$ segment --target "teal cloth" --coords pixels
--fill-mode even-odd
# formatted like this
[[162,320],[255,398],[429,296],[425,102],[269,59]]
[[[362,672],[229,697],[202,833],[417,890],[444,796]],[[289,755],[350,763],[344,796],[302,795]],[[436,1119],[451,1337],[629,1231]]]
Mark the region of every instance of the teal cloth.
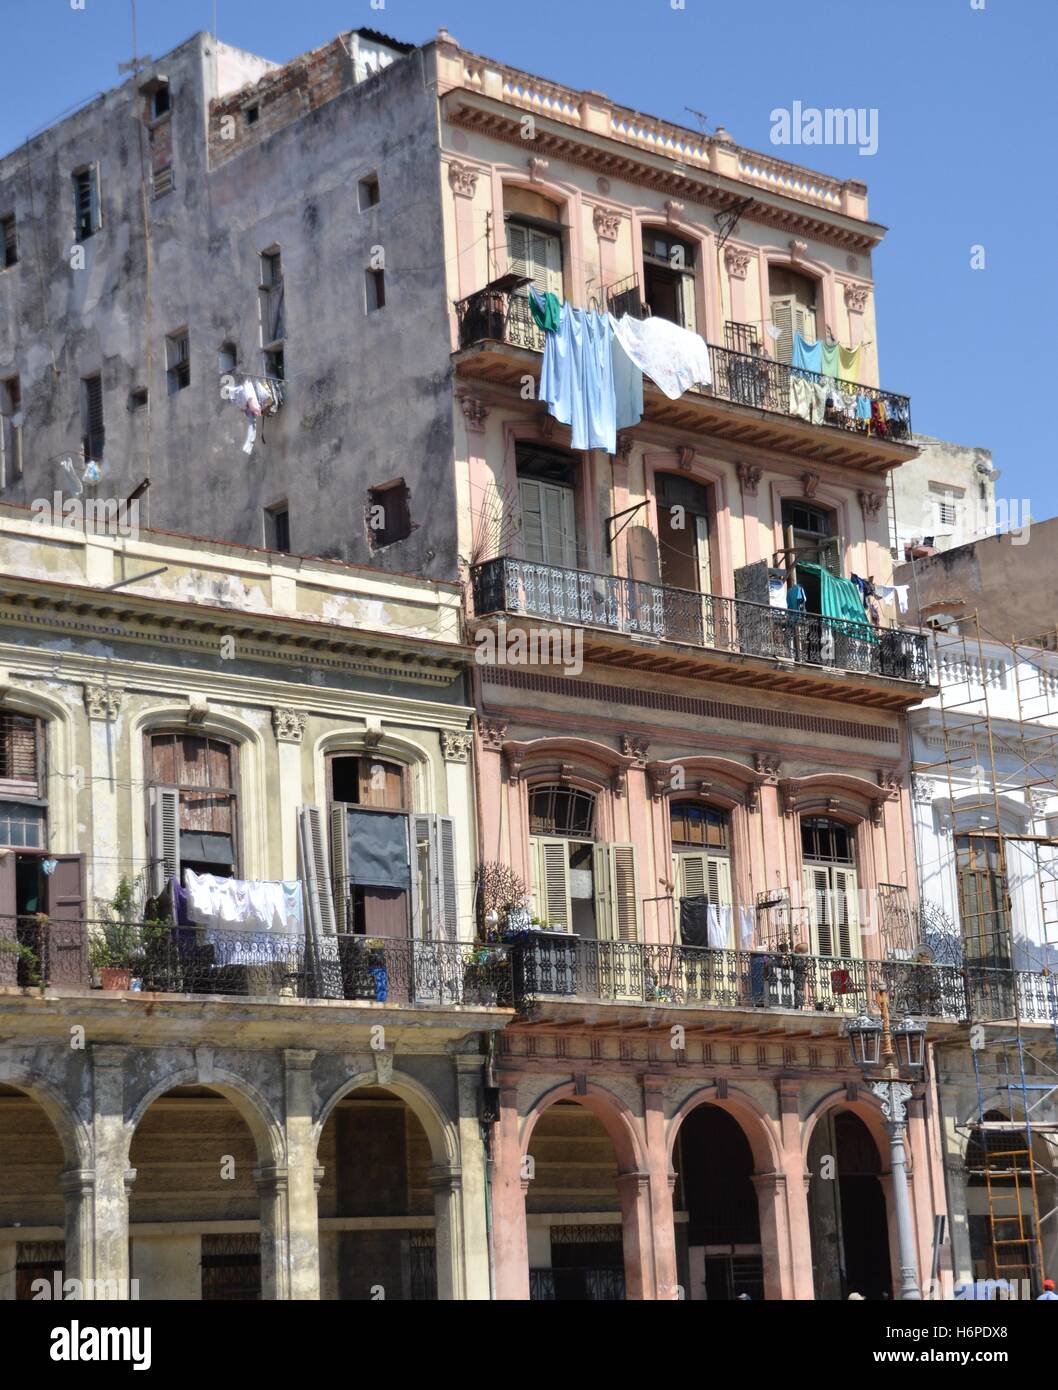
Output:
[[866,616],[860,591],[851,580],[835,576],[819,565],[798,562],[797,570],[818,577],[820,585],[820,604],[823,617],[853,623],[868,630],[862,635],[873,641],[877,641],[877,637]]
[[840,348],[838,343],[823,342],[821,346],[822,374],[830,377],[837,378],[841,376],[839,357]]
[[799,331],[794,331],[791,364],[793,368],[821,374],[822,370],[822,355],[823,345],[819,341],[809,344]]
[[538,328],[546,332],[557,332],[561,324],[561,304],[556,295],[551,292],[541,295],[535,285],[530,285],[528,296],[530,311]]

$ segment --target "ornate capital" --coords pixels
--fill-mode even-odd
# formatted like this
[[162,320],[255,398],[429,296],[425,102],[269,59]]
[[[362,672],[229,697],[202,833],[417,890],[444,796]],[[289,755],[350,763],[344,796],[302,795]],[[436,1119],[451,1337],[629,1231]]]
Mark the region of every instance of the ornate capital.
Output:
[[503,721],[483,718],[478,720],[478,730],[483,747],[492,751],[500,751],[507,734],[507,723]]
[[781,776],[782,763],[780,755],[773,752],[756,752],[754,756],[754,770],[765,779],[777,780]]
[[850,284],[846,284],[844,291],[845,304],[849,312],[863,314],[865,310],[869,291],[868,287]]
[[306,716],[304,712],[288,707],[275,707],[272,711],[272,723],[276,740],[280,742],[301,743],[306,723]]
[[489,407],[476,398],[468,396],[462,396],[460,400],[468,431],[475,433],[484,433],[486,420],[489,414]]
[[748,270],[753,258],[751,253],[736,247],[727,246],[724,254],[726,268],[731,278],[745,280],[747,276]]
[[529,158],[527,162],[531,181],[535,182],[546,177],[549,169],[549,161],[535,156]]
[[870,1083],[871,1092],[880,1100],[883,1114],[890,1123],[901,1124],[905,1121],[907,1102],[911,1100],[913,1093],[912,1087],[904,1081],[878,1081]]
[[479,171],[460,162],[453,161],[448,164],[448,179],[455,196],[470,198],[474,196],[479,175]]
[[742,490],[745,495],[756,496],[758,491],[758,487],[763,475],[763,469],[759,465],[744,463],[737,463],[736,470]]
[[911,783],[911,793],[913,801],[918,804],[931,804],[934,798],[936,785],[934,779],[916,774],[912,774]]
[[640,769],[646,766],[649,743],[647,739],[637,735],[622,734],[620,742],[623,755],[632,759],[632,766]]
[[122,706],[124,691],[95,683],[85,683],[83,690],[84,705],[89,719],[111,721],[117,718]]
[[593,210],[593,224],[596,232],[600,239],[611,241],[617,240],[621,218],[621,214],[614,210],[598,206]]
[[800,475],[800,480],[802,484],[805,497],[809,499],[814,498],[819,484],[820,478],[819,474],[810,471],[806,471]]
[[891,769],[881,769],[878,773],[878,783],[882,789],[890,793],[898,793],[903,785],[903,779],[899,773]]
[[858,498],[864,517],[873,519],[877,517],[884,501],[884,493],[868,491],[859,491]]
[[471,732],[464,732],[442,731],[440,736],[443,759],[447,762],[467,763],[473,739]]

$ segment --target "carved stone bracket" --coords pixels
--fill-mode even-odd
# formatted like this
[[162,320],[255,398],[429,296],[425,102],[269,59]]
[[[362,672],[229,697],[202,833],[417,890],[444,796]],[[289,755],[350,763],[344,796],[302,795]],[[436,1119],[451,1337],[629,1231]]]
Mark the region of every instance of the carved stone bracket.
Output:
[[533,156],[529,158],[527,162],[531,181],[536,182],[547,177],[549,169],[549,161],[545,159]]
[[615,769],[611,776],[611,786],[612,794],[617,798],[624,798],[627,792],[627,768]]
[[778,783],[781,814],[785,817],[791,816],[796,812],[797,794],[797,782],[792,779],[781,779]]
[[861,510],[865,518],[873,519],[877,517],[884,501],[884,494],[880,492],[859,491],[858,498]]
[[484,433],[486,420],[489,414],[489,407],[476,398],[468,396],[462,396],[460,400],[467,428],[472,433]]
[[441,731],[440,739],[443,758],[447,762],[464,763],[468,762],[473,739],[472,734],[468,732],[456,731]]
[[474,196],[479,175],[478,170],[459,162],[453,161],[448,164],[448,179],[455,196],[470,198]]
[[272,721],[275,738],[279,742],[301,743],[306,723],[306,716],[304,712],[287,707],[275,707],[272,711]]
[[617,455],[622,461],[627,462],[631,456],[634,440],[630,431],[626,430],[618,431],[617,438]]
[[89,719],[111,721],[117,718],[122,706],[124,695],[122,690],[94,683],[85,683],[83,690],[84,705]]
[[677,453],[679,465],[682,470],[690,470],[693,466],[696,456],[696,449],[692,446],[679,446]]
[[800,480],[803,488],[804,496],[809,499],[814,498],[819,484],[820,478],[819,474],[810,471],[806,471],[800,475]]
[[478,721],[478,729],[483,748],[493,751],[500,751],[507,734],[508,724],[503,721],[483,718]]
[[593,224],[596,232],[600,239],[611,241],[617,241],[621,219],[621,214],[614,210],[597,206],[593,212]]
[[753,258],[750,252],[730,246],[725,249],[725,265],[731,278],[745,280]]
[[685,211],[685,204],[676,200],[667,200],[665,204],[666,218],[669,223],[673,223],[679,221],[682,217]]
[[503,750],[508,776],[508,781],[512,784],[518,783],[521,778],[525,754],[525,750],[518,748],[504,748]]
[[863,314],[865,310],[869,291],[868,287],[846,284],[844,291],[845,304],[849,312]]
[[763,468],[759,465],[744,463],[737,463],[736,470],[743,493],[750,496],[757,496],[758,488],[763,475]]

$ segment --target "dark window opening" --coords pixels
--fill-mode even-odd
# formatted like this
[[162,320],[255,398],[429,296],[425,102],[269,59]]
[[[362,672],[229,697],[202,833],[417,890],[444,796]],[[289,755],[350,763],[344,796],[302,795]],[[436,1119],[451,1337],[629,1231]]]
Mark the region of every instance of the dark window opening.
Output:
[[151,119],[156,120],[169,113],[171,109],[171,97],[169,83],[158,83],[151,95]]
[[358,205],[361,212],[365,211],[369,208],[377,205],[380,201],[380,186],[377,174],[372,173],[359,180],[358,187]]
[[728,850],[728,814],[719,809],[693,802],[673,802],[670,807],[670,820],[673,848],[706,848],[724,851]]
[[285,377],[285,352],[281,347],[264,351],[265,374],[274,379],[282,381]]
[[530,833],[534,835],[545,834],[574,838],[595,838],[595,797],[593,793],[575,788],[558,785],[547,785],[534,788],[530,795]]
[[960,917],[966,962],[987,968],[1010,969],[1008,886],[997,836],[961,834],[955,840]]
[[684,327],[693,327],[694,249],[691,244],[663,233],[647,230],[643,236],[644,266],[644,300],[653,316],[663,318]]
[[75,237],[78,242],[86,240],[96,233],[100,224],[100,204],[97,171],[93,168],[76,172],[73,176],[75,211]]
[[384,308],[386,303],[384,270],[379,269],[367,269],[366,274],[366,309],[368,313],[376,312]]
[[129,395],[128,408],[130,413],[147,407],[149,400],[149,395],[148,388],[144,387],[140,388],[134,388]]
[[260,113],[259,106],[255,104],[245,108],[245,116],[247,125],[253,126],[258,122]]
[[81,380],[82,397],[82,446],[85,461],[102,461],[104,452],[105,437],[102,378],[98,374]]
[[10,214],[0,218],[0,270],[14,266],[18,260],[17,232],[16,221],[14,214]]
[[171,395],[190,386],[190,360],[189,335],[185,329],[168,337],[166,341],[167,375],[168,392]]
[[333,755],[330,760],[331,786],[331,799],[336,802],[394,810],[405,809],[405,780],[403,767],[399,764],[368,755]]
[[21,477],[23,472],[22,425],[22,403],[20,377],[14,376],[0,380],[0,486],[4,486]]
[[222,343],[218,351],[218,370],[221,374],[231,372],[236,369],[238,358],[237,345],[233,342],[227,341]]
[[374,548],[379,548],[407,538],[411,533],[412,527],[410,517],[410,492],[402,479],[390,484],[369,490],[368,527],[370,540]]
[[[785,500],[782,504],[783,544],[787,545],[792,538],[795,553],[792,558],[794,563],[802,562],[820,566],[839,578],[842,573],[840,538],[835,535],[833,513],[827,509],[796,500]],[[798,581],[805,590],[808,611],[819,614],[821,610],[820,584],[817,577],[798,571]]]
[[802,857],[807,861],[853,864],[855,860],[853,833],[848,826],[826,817],[801,817]]
[[[152,784],[157,787],[176,788],[179,797],[178,858],[181,868],[226,877],[237,873],[237,794],[235,784],[235,751],[232,745],[212,737],[173,732],[149,735],[149,765]],[[158,860],[164,856],[164,845],[152,845],[152,856]]]
[[265,532],[266,544],[269,549],[289,553],[291,548],[290,535],[290,514],[286,503],[265,510]]
[[220,1235],[202,1235],[201,1240],[201,1301],[255,1301],[261,1298],[260,1236],[250,1233],[231,1233]]

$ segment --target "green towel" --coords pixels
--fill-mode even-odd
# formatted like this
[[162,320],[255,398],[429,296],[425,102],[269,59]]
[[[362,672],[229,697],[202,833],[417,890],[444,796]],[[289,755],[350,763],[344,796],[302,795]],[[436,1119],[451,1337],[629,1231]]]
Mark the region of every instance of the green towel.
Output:
[[878,641],[877,636],[865,611],[859,588],[850,580],[833,575],[820,565],[798,562],[796,569],[818,577],[820,585],[820,604],[823,617],[857,624],[868,629],[863,635],[868,641]]
[[838,344],[824,341],[821,345],[822,349],[822,375],[836,378],[840,376],[839,359],[840,348]]
[[550,291],[542,296],[533,284],[529,288],[528,300],[531,313],[537,327],[546,332],[558,332],[561,322],[561,304],[556,295]]

